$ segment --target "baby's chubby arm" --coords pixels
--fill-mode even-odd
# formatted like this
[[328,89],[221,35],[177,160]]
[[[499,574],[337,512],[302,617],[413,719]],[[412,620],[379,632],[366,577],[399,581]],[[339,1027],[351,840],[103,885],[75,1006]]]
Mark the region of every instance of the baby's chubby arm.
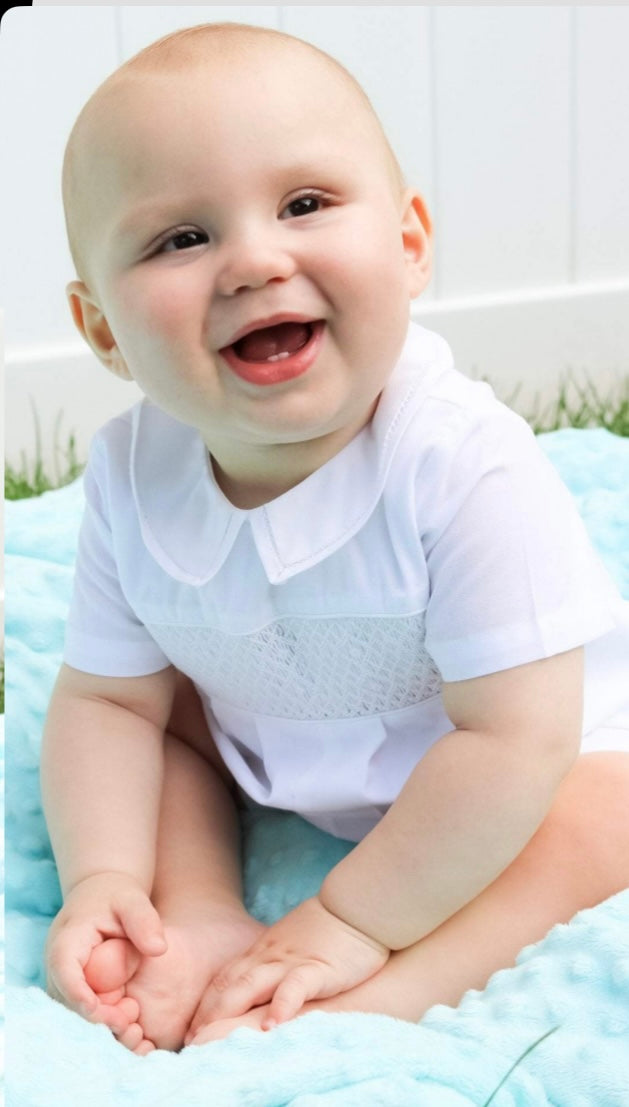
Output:
[[581,738],[583,699],[583,650],[578,649],[498,673],[443,685],[443,704],[456,729],[444,736],[417,765],[400,794],[381,822],[325,879],[320,894],[324,906],[395,950],[413,945],[473,899],[510,865],[534,834],[550,810],[557,788],[576,760]]
[[105,1010],[84,978],[84,968],[94,947],[110,936],[127,936],[143,954],[158,955],[166,949],[161,923],[149,899],[154,873],[157,831],[162,782],[164,732],[170,714],[174,692],[174,671],[170,668],[151,675],[134,678],[105,678],[83,673],[63,665],[50,704],[43,740],[41,772],[43,803],[65,903],[52,925],[47,945],[48,982],[51,993],[86,1016],[109,1023],[115,1030],[121,1013],[113,1008]]
[[351,987],[342,969],[350,948],[359,952],[362,944],[372,943],[369,953],[355,959],[357,972],[365,969],[363,979],[379,969],[390,952],[413,945],[474,898],[511,863],[534,834],[551,807],[556,790],[578,755],[582,721],[583,655],[580,649],[488,676],[444,685],[443,702],[455,729],[444,736],[418,764],[383,820],[326,876],[319,895],[269,929],[249,955],[223,972],[208,990],[193,1021],[191,1038],[207,1023],[239,1014],[256,1004],[271,1001],[266,1026],[293,1017],[306,1000],[333,994],[335,975],[337,993]]

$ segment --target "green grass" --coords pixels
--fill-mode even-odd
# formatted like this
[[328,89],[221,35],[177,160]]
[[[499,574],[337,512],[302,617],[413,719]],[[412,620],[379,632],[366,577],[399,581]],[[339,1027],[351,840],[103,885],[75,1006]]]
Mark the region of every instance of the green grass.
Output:
[[69,483],[81,474],[84,467],[77,459],[75,438],[71,435],[55,472],[51,474],[46,472],[38,450],[35,460],[31,465],[23,454],[21,467],[17,469],[7,463],[5,467],[5,499],[16,500],[35,497],[43,493],[63,486]]
[[[538,400],[534,403],[533,410],[524,415],[536,434],[568,427],[580,429],[602,427],[620,436],[629,437],[629,377],[623,378],[613,390],[603,396],[592,381],[586,378],[582,384],[569,373],[561,382],[557,399],[543,408]],[[505,402],[514,407],[519,392],[518,388]]]
[[[57,443],[60,418],[58,418],[55,428],[55,456],[58,460],[53,473],[46,473],[41,457],[39,420],[36,412],[33,408],[36,444],[34,461],[30,465],[23,453],[21,467],[17,469],[5,462],[4,483],[5,500],[19,500],[38,496],[45,492],[61,487],[69,483],[82,473],[84,466],[78,461],[74,436],[70,433],[65,449],[59,450]],[[0,661],[0,715],[5,713],[5,684],[4,659]]]

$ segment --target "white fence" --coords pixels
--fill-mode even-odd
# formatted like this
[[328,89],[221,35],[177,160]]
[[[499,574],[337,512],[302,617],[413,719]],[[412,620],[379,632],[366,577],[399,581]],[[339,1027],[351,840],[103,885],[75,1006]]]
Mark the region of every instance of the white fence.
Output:
[[183,5],[146,7],[50,6],[11,9],[2,22],[0,37],[3,171],[2,187],[3,300],[6,313],[6,452],[13,462],[34,450],[33,404],[40,422],[44,457],[50,457],[55,430],[61,444],[74,429],[82,455],[92,431],[110,414],[128,405],[136,394],[101,370],[73,330],[63,291],[73,272],[64,238],[59,183],[63,147],[74,118],[90,93],[121,61],[152,40],[179,26],[226,19],[278,27],[323,47],[350,68],[369,93],[409,179],[423,190],[436,223],[436,267],[432,286],[415,307],[415,317],[447,336],[462,370],[489,377],[505,397],[521,384],[520,405],[527,406],[534,391],[552,395],[559,375],[569,368],[585,370],[605,388],[611,378],[629,373],[629,69],[626,58],[629,35],[629,9],[625,6],[348,6]]

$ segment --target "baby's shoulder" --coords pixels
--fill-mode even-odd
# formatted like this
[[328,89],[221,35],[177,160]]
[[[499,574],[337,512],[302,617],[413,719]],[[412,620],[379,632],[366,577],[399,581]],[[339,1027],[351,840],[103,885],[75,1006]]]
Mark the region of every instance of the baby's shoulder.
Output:
[[392,378],[383,413],[385,417],[391,415],[387,438],[393,428],[397,448],[408,453],[408,459],[420,465],[427,456],[437,456],[446,464],[456,457],[469,451],[469,445],[483,443],[485,449],[502,448],[509,442],[528,448],[534,447],[534,437],[525,420],[498,399],[489,383],[471,378],[457,370],[450,346],[440,335],[413,323],[410,327],[405,347],[396,372]]
[[119,488],[130,485],[131,472],[138,413],[137,410],[142,402],[110,419],[98,429],[91,440],[85,476],[86,489],[95,485],[102,490]]
[[91,451],[98,453],[114,453],[118,451],[130,452],[134,432],[134,428],[137,421],[137,409],[141,406],[142,400],[130,408],[111,418],[101,425],[92,438]]
[[439,374],[422,395],[399,443],[402,464],[420,474],[426,466],[439,470],[484,468],[499,458],[504,462],[511,458],[537,454],[539,450],[533,432],[524,419],[498,399],[488,383],[467,378],[453,367]]

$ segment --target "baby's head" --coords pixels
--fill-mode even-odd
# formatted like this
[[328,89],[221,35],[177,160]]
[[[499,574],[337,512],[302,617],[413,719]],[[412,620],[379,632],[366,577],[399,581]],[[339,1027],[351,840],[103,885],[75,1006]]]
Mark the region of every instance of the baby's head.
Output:
[[406,332],[410,299],[420,294],[430,276],[430,224],[420,197],[405,186],[397,161],[363,90],[341,65],[309,44],[274,31],[235,24],[213,24],[178,32],[143,50],[113,74],[94,94],[77,120],[66,149],[63,185],[69,239],[79,278],[67,289],[76,324],[106,367],[132,379],[164,410],[200,429],[213,451],[235,443],[258,445],[312,438],[358,422],[373,405],[399,354]]

